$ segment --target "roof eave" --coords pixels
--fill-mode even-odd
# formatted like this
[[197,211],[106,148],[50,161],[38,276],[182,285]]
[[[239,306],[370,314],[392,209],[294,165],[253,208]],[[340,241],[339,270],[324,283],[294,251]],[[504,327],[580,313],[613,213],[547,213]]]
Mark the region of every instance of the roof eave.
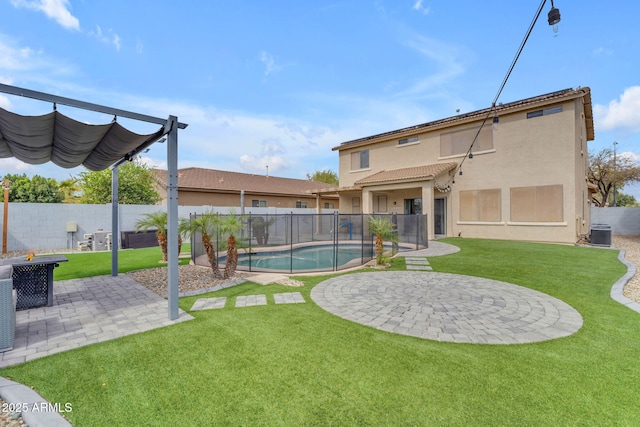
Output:
[[[477,121],[483,118],[490,112],[495,110],[497,114],[513,113],[534,108],[540,106],[554,104],[568,100],[585,97],[585,119],[589,122],[589,117],[591,122],[591,136],[593,136],[593,121],[591,109],[591,102],[590,89],[586,87],[575,89],[567,89],[523,100],[516,101],[509,103],[495,106],[495,109],[491,108],[487,108],[460,115],[434,121],[366,137],[359,139],[345,142],[337,146],[332,148],[332,151],[338,151],[360,147],[373,144],[391,139],[408,137],[428,131],[432,131]],[[589,131],[589,126],[587,123],[587,128]]]

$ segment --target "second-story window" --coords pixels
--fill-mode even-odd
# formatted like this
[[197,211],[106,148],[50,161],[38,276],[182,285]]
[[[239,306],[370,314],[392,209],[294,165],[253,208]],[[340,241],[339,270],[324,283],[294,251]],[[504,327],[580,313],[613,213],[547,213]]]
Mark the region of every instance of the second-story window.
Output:
[[351,153],[351,170],[365,169],[369,167],[369,150],[363,150]]

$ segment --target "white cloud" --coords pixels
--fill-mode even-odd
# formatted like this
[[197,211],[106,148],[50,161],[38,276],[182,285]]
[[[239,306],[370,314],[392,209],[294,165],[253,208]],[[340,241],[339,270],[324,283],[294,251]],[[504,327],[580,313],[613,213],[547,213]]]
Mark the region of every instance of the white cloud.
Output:
[[33,166],[25,163],[15,158],[4,158],[0,160],[0,170],[2,170],[4,175],[9,173],[13,174],[20,173],[20,174],[32,169]]
[[413,6],[413,9],[425,15],[428,15],[430,12],[430,7],[424,7],[423,4],[423,0],[416,0]]
[[614,53],[613,52],[611,49],[602,47],[600,47],[593,50],[595,51],[591,52],[595,55],[603,55],[610,56]]
[[640,86],[633,86],[625,89],[619,100],[613,100],[606,106],[596,104],[593,109],[595,122],[597,129],[608,130],[622,128],[634,131],[640,131]]
[[[11,103],[9,99],[6,96],[0,95],[0,108],[7,109],[7,110],[11,108]],[[2,81],[2,78],[0,78],[0,83],[6,84],[10,84],[11,83],[6,83]]]
[[626,158],[632,161],[632,162],[639,163],[640,161],[640,154],[635,153],[630,151],[624,151],[626,152],[621,152],[617,154],[617,156],[622,158]]
[[68,0],[11,0],[12,5],[17,8],[21,7],[42,12],[48,17],[55,20],[60,25],[67,29],[76,30],[80,30],[79,20],[70,13],[69,9],[70,5]]
[[115,33],[110,28],[107,32],[107,34],[103,33],[102,28],[98,25],[96,25],[96,29],[88,32],[89,35],[95,38],[101,42],[105,44],[110,44],[114,46],[118,52],[121,47],[121,39],[119,35]]
[[260,51],[260,61],[265,64],[265,71],[264,73],[266,77],[281,70],[283,68],[277,64],[276,64],[275,60],[272,55],[271,55],[265,51]]
[[400,96],[415,95],[420,95],[435,89],[439,90],[453,79],[463,74],[465,70],[464,61],[473,54],[465,52],[458,46],[446,43],[417,34],[413,34],[408,37],[405,44],[416,51],[433,64],[434,72],[418,80],[408,89],[399,93]]

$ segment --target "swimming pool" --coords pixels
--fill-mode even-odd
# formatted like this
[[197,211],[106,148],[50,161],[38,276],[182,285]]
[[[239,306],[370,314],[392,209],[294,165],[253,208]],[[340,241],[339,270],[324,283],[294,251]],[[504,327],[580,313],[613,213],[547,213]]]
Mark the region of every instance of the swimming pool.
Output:
[[342,244],[337,246],[331,245],[317,245],[290,249],[279,251],[262,252],[247,254],[239,253],[238,265],[241,269],[262,270],[297,271],[312,270],[316,271],[323,270],[331,270],[344,268],[351,262],[357,259],[356,265],[360,265],[363,259],[367,261],[372,258],[373,247],[366,245],[346,245]]

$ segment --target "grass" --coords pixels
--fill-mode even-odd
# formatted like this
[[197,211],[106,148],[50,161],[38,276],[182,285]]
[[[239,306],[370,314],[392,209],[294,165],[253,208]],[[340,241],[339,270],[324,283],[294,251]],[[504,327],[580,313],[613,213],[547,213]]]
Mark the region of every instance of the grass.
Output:
[[[112,255],[110,251],[108,252],[84,252],[65,254],[63,255],[70,261],[61,263],[54,270],[54,280],[63,280],[111,274],[111,263]],[[135,270],[165,266],[167,265],[160,262],[163,256],[159,247],[151,247],[128,250],[118,250],[118,269],[119,273],[124,273]],[[180,259],[180,264],[188,264],[189,259]],[[182,251],[188,251],[190,250],[188,245],[183,245]]]
[[[539,343],[507,346],[442,343],[383,332],[335,317],[311,303],[309,294],[314,285],[328,277],[295,277],[307,284],[302,288],[247,283],[211,294],[217,296],[268,294],[268,306],[192,312],[196,320],[56,355],[1,370],[0,374],[31,386],[52,402],[71,402],[74,410],[67,414],[75,426],[138,425],[365,425],[640,425],[640,411],[636,408],[640,385],[637,357],[640,352],[640,315],[609,299],[610,286],[626,272],[615,251],[580,247],[467,239],[450,239],[462,252],[429,260],[435,271],[465,274],[496,279],[536,289],[562,299],[583,314],[584,327],[570,337]],[[272,293],[302,291],[307,304],[272,305]],[[197,297],[181,298],[180,307],[188,311]],[[393,268],[403,268],[403,260],[393,260]]]

